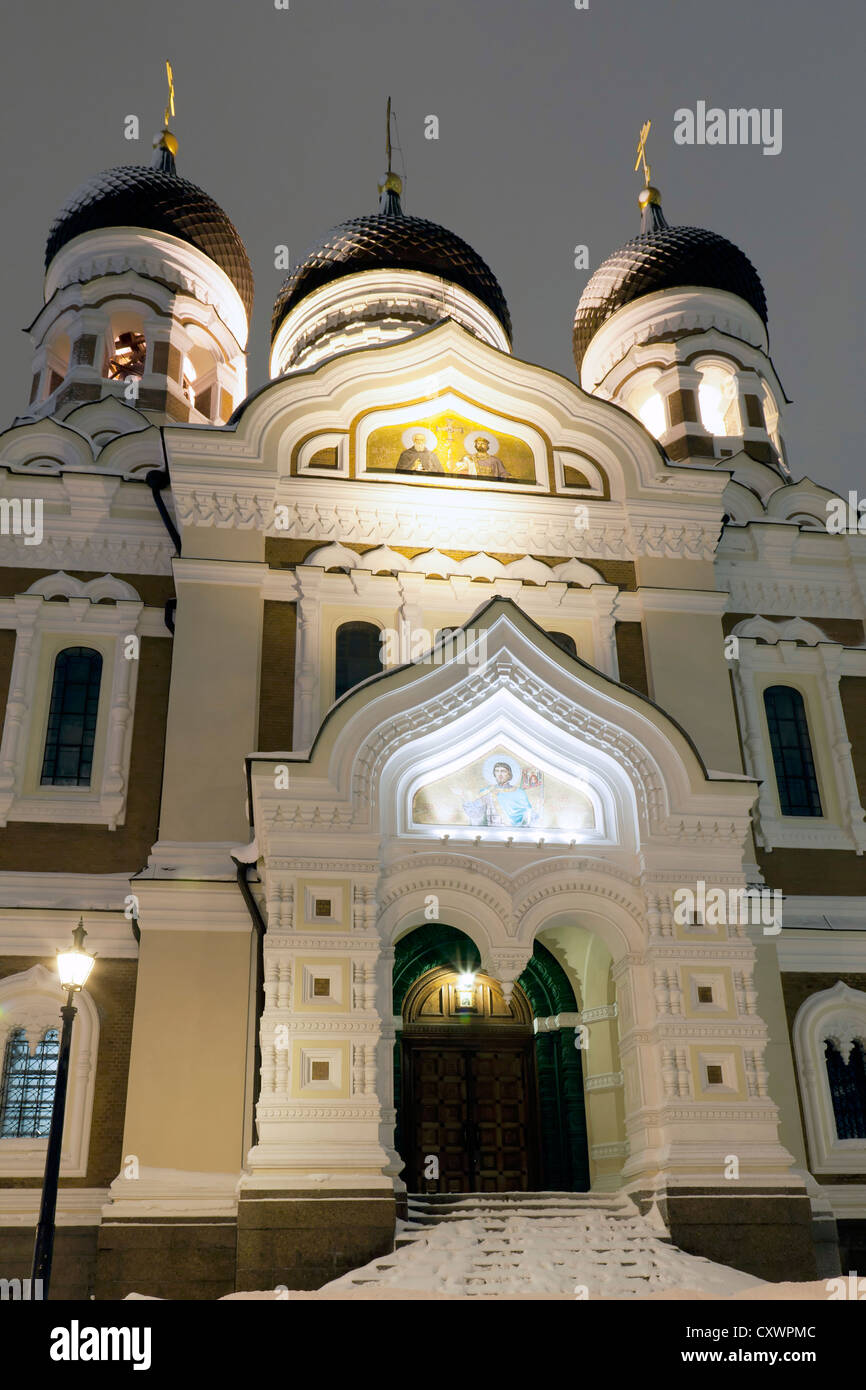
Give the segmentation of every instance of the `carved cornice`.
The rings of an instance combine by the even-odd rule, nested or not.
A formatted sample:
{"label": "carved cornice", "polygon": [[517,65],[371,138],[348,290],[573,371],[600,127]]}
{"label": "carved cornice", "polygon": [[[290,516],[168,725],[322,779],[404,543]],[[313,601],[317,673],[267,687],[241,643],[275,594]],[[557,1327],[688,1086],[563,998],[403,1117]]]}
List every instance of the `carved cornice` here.
{"label": "carved cornice", "polygon": [[[95,531],[89,534],[50,534],[47,525],[38,550],[39,567],[45,569],[89,571],[157,575],[171,575],[171,564],[174,548],[167,536],[147,538],[121,534],[111,535]],[[0,567],[32,566],[35,562],[34,547],[24,545],[24,537],[3,534],[0,538]]]}
{"label": "carved cornice", "polygon": [[404,501],[383,499],[380,484],[365,483],[369,496],[347,482],[343,489],[345,499],[307,500],[281,495],[276,478],[272,487],[255,484],[214,488],[174,481],[173,494],[178,519],[182,526],[214,526],[220,528],[259,529],[276,538],[345,543],[381,544],[476,551],[480,548],[521,555],[559,555],[565,557],[630,560],[636,556],[713,560],[719,533],[718,519],[690,518],[675,523],[637,518],[630,523],[618,503],[586,501],[588,524],[578,529],[574,523],[574,496],[532,498],[528,508],[523,497],[515,507],[491,515],[490,506],[473,501],[465,491],[456,505],[422,504],[409,509]]}
{"label": "carved cornice", "polygon": [[271,952],[306,950],[331,950],[356,953],[366,952],[378,954],[381,944],[379,936],[374,933],[357,931],[350,936],[335,933],[331,935],[312,935],[301,932],[267,931],[264,940],[265,949]]}
{"label": "carved cornice", "polygon": [[626,1128],[631,1132],[641,1129],[667,1125],[674,1122],[708,1121],[773,1123],[778,1120],[779,1110],[773,1103],[763,1098],[757,1098],[745,1107],[743,1101],[737,1101],[721,1109],[716,1101],[704,1103],[697,1101],[670,1107],[662,1106],[653,1110],[639,1109],[626,1119]]}
{"label": "carved cornice", "polygon": [[854,605],[860,603],[853,584],[845,581],[836,582],[802,579],[770,579],[757,574],[736,573],[736,561],[725,561],[718,565],[717,580],[730,594],[729,611],[792,616],[805,613],[815,616],[829,616],[856,611]]}
{"label": "carved cornice", "polygon": [[345,1104],[335,1101],[333,1105],[325,1106],[320,1103],[307,1106],[300,1103],[294,1104],[281,1104],[268,1101],[257,1106],[257,1120],[324,1121],[377,1121],[385,1119],[377,1100],[373,1099],[368,1103]]}
{"label": "carved cornice", "polygon": [[318,873],[332,875],[369,875],[377,877],[380,871],[378,861],[341,859],[330,859],[277,856],[269,856],[266,861],[268,870],[281,870],[302,873]]}
{"label": "carved cornice", "polygon": [[338,1039],[344,1034],[365,1034],[377,1039],[381,1031],[381,1019],[377,1016],[367,1015],[361,1018],[357,1018],[357,1011],[351,1016],[335,1013],[320,1017],[301,1016],[286,1009],[268,1006],[262,1015],[262,1025],[279,1026],[286,1023],[290,1034],[319,1034]]}

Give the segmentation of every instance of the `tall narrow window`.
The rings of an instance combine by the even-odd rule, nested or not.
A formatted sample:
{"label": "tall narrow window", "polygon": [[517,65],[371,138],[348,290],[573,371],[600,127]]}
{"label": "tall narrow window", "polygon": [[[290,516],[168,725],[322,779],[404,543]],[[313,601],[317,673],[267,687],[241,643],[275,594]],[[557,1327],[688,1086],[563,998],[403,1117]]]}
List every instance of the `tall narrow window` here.
{"label": "tall narrow window", "polygon": [[863,1041],[859,1039],[853,1040],[847,1062],[834,1039],[827,1039],[825,1045],[827,1070],[832,1100],[837,1135],[839,1139],[866,1138],[866,1058]]}
{"label": "tall narrow window", "polygon": [[383,670],[381,647],[382,633],[376,625],[368,622],[355,621],[342,624],[337,630],[336,645],[335,700],[339,699],[345,693],[359,683]]}
{"label": "tall narrow window", "polygon": [[764,691],[764,701],[782,815],[799,816],[822,816],[822,810],[803,697],[796,689],[785,686],[772,686]]}
{"label": "tall narrow window", "polygon": [[0,1138],[37,1138],[47,1136],[50,1128],[59,1050],[59,1034],[57,1029],[48,1030],[31,1055],[25,1030],[19,1028],[11,1034],[6,1046],[0,1094]]}
{"label": "tall narrow window", "polygon": [[90,648],[74,647],[61,651],[56,658],[41,780],[41,785],[74,786],[90,786],[102,666],[102,654]]}

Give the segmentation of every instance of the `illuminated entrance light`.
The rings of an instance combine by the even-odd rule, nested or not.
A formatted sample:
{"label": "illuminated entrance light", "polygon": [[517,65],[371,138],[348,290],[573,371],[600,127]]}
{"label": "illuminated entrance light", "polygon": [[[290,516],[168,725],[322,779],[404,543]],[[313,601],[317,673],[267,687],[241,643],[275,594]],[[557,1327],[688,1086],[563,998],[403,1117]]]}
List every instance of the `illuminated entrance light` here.
{"label": "illuminated entrance light", "polygon": [[463,973],[458,976],[457,985],[457,1003],[459,1009],[473,1009],[475,1005],[475,988],[476,978],[474,973]]}

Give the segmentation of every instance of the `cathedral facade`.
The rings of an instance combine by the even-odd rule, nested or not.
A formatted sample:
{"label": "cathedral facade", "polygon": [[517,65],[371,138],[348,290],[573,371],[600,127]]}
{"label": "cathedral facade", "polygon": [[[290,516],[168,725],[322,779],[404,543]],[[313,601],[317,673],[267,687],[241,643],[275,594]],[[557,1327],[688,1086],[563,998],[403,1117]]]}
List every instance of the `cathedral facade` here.
{"label": "cathedral facade", "polygon": [[54,1296],[214,1298],[237,1289],[314,1288],[390,1249],[409,1193],[622,1192],[662,1219],[678,1247],[770,1279],[830,1276],[866,1257],[866,543],[820,480],[820,461],[789,460],[784,440],[786,397],[770,355],[764,288],[744,252],[713,231],[668,224],[653,186],[641,193],[642,231],[595,270],[576,308],[574,380],[516,358],[506,297],[487,263],[452,231],[403,211],[399,178],[388,171],[376,211],[335,227],[291,271],[274,306],[269,380],[249,391],[245,362],[254,284],[244,243],[223,210],[176,169],[174,136],[164,130],[152,166],[122,166],[92,178],[65,204],[49,233],[28,405],[0,436],[0,699],[0,1242],[3,1276],[27,1273],[44,1164],[61,997],[52,960],[81,916],[97,963],[77,1005],[58,1204]]}

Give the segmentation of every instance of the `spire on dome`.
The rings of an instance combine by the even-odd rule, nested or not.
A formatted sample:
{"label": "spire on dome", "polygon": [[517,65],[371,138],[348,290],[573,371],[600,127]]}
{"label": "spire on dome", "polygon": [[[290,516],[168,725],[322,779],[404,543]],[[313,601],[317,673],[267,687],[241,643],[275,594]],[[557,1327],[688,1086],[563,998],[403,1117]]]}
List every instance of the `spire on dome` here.
{"label": "spire on dome", "polygon": [[666,229],[668,225],[661,206],[661,196],[659,190],[651,183],[651,169],[646,158],[646,144],[651,128],[651,121],[647,120],[641,128],[637,150],[635,173],[643,164],[644,186],[638,198],[641,214],[641,234]]}
{"label": "spire on dome", "polygon": [[392,156],[391,123],[392,118],[391,97],[388,95],[386,113],[386,147],[387,171],[383,181],[378,187],[379,195],[379,214],[395,216],[402,216],[401,196],[403,187],[402,179],[392,170]]}
{"label": "spire on dome", "polygon": [[179,143],[169,128],[169,121],[175,115],[174,84],[172,67],[170,61],[166,59],[166,73],[168,85],[168,98],[164,114],[164,127],[154,142],[155,153],[152,162],[153,168],[169,174],[177,174],[175,159]]}

